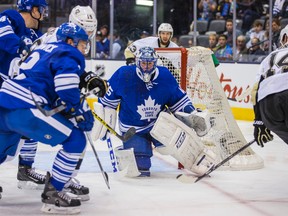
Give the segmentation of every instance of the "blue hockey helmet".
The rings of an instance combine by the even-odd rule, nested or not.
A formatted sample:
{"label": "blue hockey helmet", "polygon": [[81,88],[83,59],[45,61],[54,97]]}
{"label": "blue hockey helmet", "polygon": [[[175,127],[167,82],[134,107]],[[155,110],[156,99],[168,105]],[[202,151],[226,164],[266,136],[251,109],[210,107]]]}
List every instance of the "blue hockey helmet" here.
{"label": "blue hockey helmet", "polygon": [[77,46],[79,41],[81,40],[86,41],[88,41],[88,35],[85,31],[84,29],[73,23],[71,23],[67,22],[69,23],[64,23],[61,25],[59,27],[56,33],[57,40],[60,40],[65,41],[70,38],[71,39],[73,40],[75,48]]}
{"label": "blue hockey helmet", "polygon": [[17,7],[19,11],[25,11],[29,12],[31,11],[33,7],[37,7],[46,8],[48,7],[48,5],[46,1],[47,0],[18,0],[17,3]]}
{"label": "blue hockey helmet", "polygon": [[17,0],[17,7],[20,12],[31,12],[32,8],[34,7],[38,7],[39,9],[40,14],[45,14],[45,12],[47,12],[48,5],[46,1],[47,0]]}
{"label": "blue hockey helmet", "polygon": [[136,64],[137,68],[141,71],[142,75],[142,78],[144,82],[150,82],[152,74],[154,73],[156,68],[157,64],[158,57],[157,57],[156,53],[152,47],[147,46],[145,47],[140,48],[138,53],[136,56]]}

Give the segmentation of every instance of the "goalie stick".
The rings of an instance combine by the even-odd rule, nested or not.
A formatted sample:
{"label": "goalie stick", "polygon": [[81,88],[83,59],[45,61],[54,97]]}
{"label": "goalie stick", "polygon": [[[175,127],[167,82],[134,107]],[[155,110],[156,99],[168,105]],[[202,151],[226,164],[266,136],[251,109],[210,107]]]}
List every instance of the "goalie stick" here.
{"label": "goalie stick", "polygon": [[249,142],[245,145],[243,146],[232,154],[217,164],[213,166],[206,172],[202,175],[198,177],[194,176],[181,174],[176,177],[180,182],[185,183],[195,183],[199,181],[210,174],[211,173],[227,162],[234,157],[247,148],[255,142],[255,139],[253,139],[253,140]]}
{"label": "goalie stick", "polygon": [[99,121],[114,135],[122,141],[125,142],[129,140],[136,132],[136,129],[133,127],[129,128],[127,132],[126,132],[122,135],[119,134],[112,128],[99,116],[92,110],[91,110],[93,115],[94,115],[95,118]]}
{"label": "goalie stick", "polygon": [[104,170],[101,163],[95,148],[92,141],[90,134],[87,132],[85,132],[86,138],[87,136],[88,142],[89,142],[91,147],[93,151],[98,164],[103,177],[108,188],[109,190],[110,188],[109,182],[108,175]]}

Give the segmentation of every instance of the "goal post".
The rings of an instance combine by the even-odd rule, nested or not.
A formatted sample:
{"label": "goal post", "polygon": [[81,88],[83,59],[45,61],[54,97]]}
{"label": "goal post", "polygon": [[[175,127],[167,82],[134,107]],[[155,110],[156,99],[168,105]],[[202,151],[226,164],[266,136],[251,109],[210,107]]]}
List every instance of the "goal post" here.
{"label": "goal post", "polygon": [[[217,156],[217,162],[221,161],[236,151],[247,143],[236,121],[233,116],[231,109],[218,77],[211,55],[212,53],[209,49],[202,47],[192,47],[190,48],[159,48],[155,49],[159,57],[158,64],[168,67],[168,68],[177,80],[182,89],[185,90],[192,101],[194,106],[201,109],[208,109],[211,114],[212,127],[208,134],[201,138],[205,145],[214,151]],[[221,169],[238,170],[249,170],[262,168],[264,165],[263,159],[258,155],[249,147],[229,161]]]}

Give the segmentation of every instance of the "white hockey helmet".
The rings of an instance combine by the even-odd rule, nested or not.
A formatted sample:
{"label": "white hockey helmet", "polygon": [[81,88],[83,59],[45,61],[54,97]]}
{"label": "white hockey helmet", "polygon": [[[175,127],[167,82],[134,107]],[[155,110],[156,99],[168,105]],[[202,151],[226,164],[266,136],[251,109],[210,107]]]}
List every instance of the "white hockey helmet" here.
{"label": "white hockey helmet", "polygon": [[97,20],[94,12],[90,6],[80,6],[78,5],[73,8],[69,16],[69,22],[71,22],[81,27],[86,31],[89,36],[90,39],[94,37],[96,33],[97,29]]}
{"label": "white hockey helmet", "polygon": [[[288,25],[287,25],[281,30],[279,38],[281,47],[283,47],[288,44]],[[285,42],[285,34],[287,38]]]}
{"label": "white hockey helmet", "polygon": [[170,41],[173,36],[173,29],[171,25],[172,24],[166,23],[162,23],[158,28],[158,36],[160,36],[160,32],[163,32],[161,31],[166,32],[170,32],[171,34]]}

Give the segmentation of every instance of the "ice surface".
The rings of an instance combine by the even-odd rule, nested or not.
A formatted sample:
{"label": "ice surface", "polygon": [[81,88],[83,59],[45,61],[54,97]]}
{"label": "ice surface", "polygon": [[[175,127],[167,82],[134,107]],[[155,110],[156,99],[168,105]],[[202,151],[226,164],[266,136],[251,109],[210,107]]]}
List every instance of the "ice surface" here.
{"label": "ice surface", "polygon": [[[219,216],[277,216],[286,216],[288,211],[288,167],[288,146],[276,136],[274,141],[266,144],[263,149],[255,144],[252,145],[253,150],[263,157],[265,164],[264,169],[249,171],[216,171],[211,174],[212,178],[206,178],[194,184],[183,184],[176,180],[176,176],[184,171],[177,170],[177,162],[168,156],[162,157],[155,155],[152,160],[151,178],[121,178],[113,174],[106,143],[101,141],[94,143],[104,169],[108,173],[111,189],[107,188],[100,172],[95,157],[89,145],[78,178],[82,184],[90,188],[90,200],[82,203],[80,215],[142,216]],[[41,191],[18,190],[16,177],[18,160],[16,160],[0,165],[0,184],[3,188],[2,198],[0,202],[0,215],[41,215],[40,209],[42,205],[41,200]],[[50,170],[57,148],[41,144],[38,149],[35,165],[36,169],[44,172]],[[253,132],[252,122],[237,121],[247,141],[251,141]],[[114,147],[121,144],[114,136],[112,140]]]}

